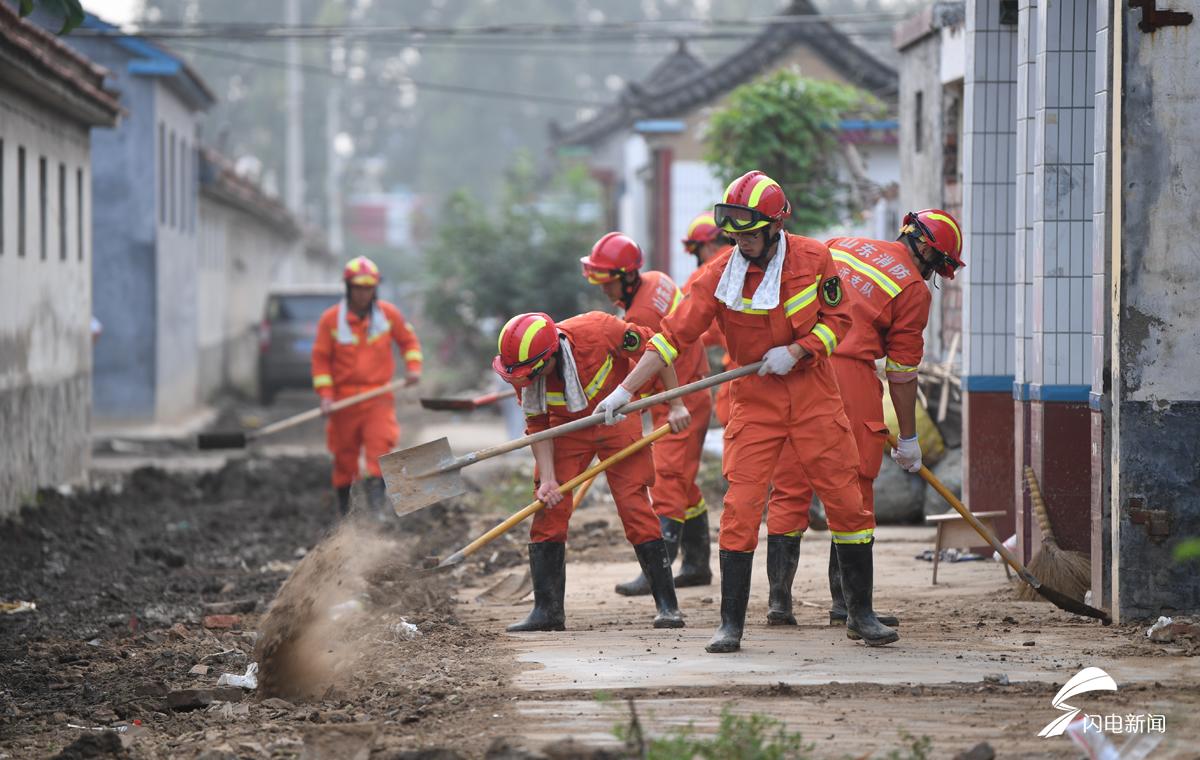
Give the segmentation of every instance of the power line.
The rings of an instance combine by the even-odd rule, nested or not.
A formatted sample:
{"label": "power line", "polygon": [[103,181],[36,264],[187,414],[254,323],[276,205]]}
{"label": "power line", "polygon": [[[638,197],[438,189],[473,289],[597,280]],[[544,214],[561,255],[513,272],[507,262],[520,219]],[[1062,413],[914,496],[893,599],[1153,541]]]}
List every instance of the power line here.
{"label": "power line", "polygon": [[[607,102],[533,93],[523,93],[503,91],[460,85],[428,82],[405,76],[405,80],[420,88],[431,91],[483,97],[513,101],[539,102],[558,105],[597,107],[603,107],[611,104]],[[175,42],[173,46],[204,55],[248,62],[284,69],[290,65],[285,61],[201,47],[187,43]],[[328,68],[311,64],[301,64],[297,67],[303,71],[338,79],[348,79],[348,77],[336,73]],[[377,75],[370,78],[376,82],[391,87],[397,86],[403,82],[382,82]]]}
{"label": "power line", "polygon": [[904,12],[873,12],[869,13],[818,15],[786,15],[737,19],[668,19],[617,21],[594,23],[517,23],[471,26],[431,25],[290,25],[274,23],[206,22],[187,24],[179,22],[159,23],[110,29],[77,29],[75,34],[95,36],[145,36],[166,39],[188,38],[225,39],[304,39],[402,37],[421,39],[438,38],[522,38],[526,41],[549,37],[560,40],[600,40],[629,38],[668,39],[683,36],[693,39],[729,39],[757,35],[765,25],[849,24],[897,21],[907,17]]}

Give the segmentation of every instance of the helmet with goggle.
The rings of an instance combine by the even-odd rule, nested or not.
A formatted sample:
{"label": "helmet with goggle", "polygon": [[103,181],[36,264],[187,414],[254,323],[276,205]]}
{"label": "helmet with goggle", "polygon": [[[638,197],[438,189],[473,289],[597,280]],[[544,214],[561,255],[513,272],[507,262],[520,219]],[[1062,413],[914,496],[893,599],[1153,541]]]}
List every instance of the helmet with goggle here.
{"label": "helmet with goggle", "polygon": [[609,232],[597,241],[589,255],[580,259],[583,274],[591,284],[601,284],[618,279],[625,273],[636,271],[642,267],[644,258],[641,250],[637,243],[621,232]]}
{"label": "helmet with goggle", "polygon": [[521,381],[534,378],[541,373],[547,362],[558,349],[558,333],[554,321],[546,313],[524,313],[511,318],[500,331],[498,342],[498,355],[494,357],[492,365],[494,371],[507,382]]}
{"label": "helmet with goggle", "polygon": [[961,228],[957,220],[950,213],[937,209],[928,209],[916,212],[910,212],[904,216],[900,232],[901,237],[908,237],[921,242],[925,242],[939,254],[938,261],[932,264],[934,271],[946,279],[953,279],[957,269],[966,265],[961,251],[963,247]]}
{"label": "helmet with goggle", "polygon": [[780,185],[761,171],[754,170],[736,179],[727,187],[722,202],[715,205],[713,214],[716,225],[728,233],[741,233],[758,229],[773,223],[780,223],[789,218],[792,210]]}
{"label": "helmet with goggle", "polygon": [[347,263],[343,271],[343,280],[350,285],[363,286],[377,286],[381,279],[380,271],[375,263],[365,256],[358,256]]}
{"label": "helmet with goggle", "polygon": [[699,215],[690,223],[686,237],[682,241],[685,248],[689,253],[697,254],[704,244],[714,241],[721,235],[721,231],[718,227],[712,213],[707,212]]}

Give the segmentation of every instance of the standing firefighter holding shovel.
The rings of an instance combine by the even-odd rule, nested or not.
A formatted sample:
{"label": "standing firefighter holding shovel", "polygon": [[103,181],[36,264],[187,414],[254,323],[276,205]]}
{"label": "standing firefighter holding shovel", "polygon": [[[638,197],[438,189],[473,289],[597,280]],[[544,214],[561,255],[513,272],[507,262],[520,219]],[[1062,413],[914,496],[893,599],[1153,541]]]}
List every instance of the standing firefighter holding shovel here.
{"label": "standing firefighter holding shovel", "polygon": [[392,343],[398,344],[406,365],[406,385],[415,385],[421,377],[422,355],[419,341],[397,307],[377,298],[377,287],[381,278],[378,267],[367,257],[360,256],[350,261],[342,272],[347,294],[341,302],[325,311],[319,320],[312,355],[313,387],[320,397],[322,413],[328,416],[327,445],[334,458],[332,479],[340,512],[344,515],[349,509],[351,486],[359,475],[359,454],[365,449],[368,473],[365,484],[371,509],[379,514],[388,504],[378,458],[392,449],[399,439],[400,429],[395,415],[394,396],[389,392],[340,410],[333,410],[337,401],[389,384],[395,371]]}
{"label": "standing firefighter holding shovel", "polygon": [[[782,232],[790,208],[781,186],[762,172],[752,171],[732,182],[713,211],[716,224],[732,236],[738,247],[714,260],[694,282],[689,295],[650,341],[650,348],[624,382],[598,405],[599,410],[619,409],[656,373],[676,360],[681,350],[699,340],[715,321],[724,333],[733,362],[743,366],[762,361],[757,376],[742,377],[732,385],[730,421],[726,428],[723,470],[729,484],[720,525],[721,625],[706,648],[712,654],[739,650],[750,589],[751,569],[768,488],[777,465],[801,468],[825,504],[840,565],[851,629],[874,647],[896,641],[898,634],[878,621],[872,608],[873,571],[872,560],[873,515],[863,508],[857,473],[859,456],[829,359],[850,324],[838,274],[827,247],[815,240]],[[781,456],[798,456],[798,461],[780,463]]]}
{"label": "standing firefighter holding shovel", "polygon": [[[652,331],[601,312],[590,312],[556,323],[544,312],[515,315],[501,330],[493,370],[518,390],[530,435],[594,414],[597,400],[609,394],[626,376],[634,360],[642,355]],[[574,504],[571,493],[561,493],[560,484],[583,472],[594,457],[606,458],[637,442],[642,434],[640,415],[610,415],[612,426],[594,426],[534,443],[536,497],[547,506],[535,514],[530,529],[530,566],[534,590],[534,608],[524,620],[509,626],[508,631],[556,631],[565,629],[565,541]],[[658,519],[651,507],[648,488],[655,481],[651,452],[644,448],[608,467],[606,474],[627,539],[633,545],[658,610],[653,625],[657,628],[681,628],[685,622],[678,608],[667,549]],[[682,399],[671,400],[667,423],[675,433],[688,427],[691,417]],[[678,386],[674,368],[662,365],[658,374],[667,390]]]}

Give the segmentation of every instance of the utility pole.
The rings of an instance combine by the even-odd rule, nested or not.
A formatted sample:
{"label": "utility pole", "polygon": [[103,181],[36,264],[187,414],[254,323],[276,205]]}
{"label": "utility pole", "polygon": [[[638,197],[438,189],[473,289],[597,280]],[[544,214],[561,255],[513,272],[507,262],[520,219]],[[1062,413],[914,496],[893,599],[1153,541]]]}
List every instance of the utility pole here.
{"label": "utility pole", "polygon": [[329,245],[334,254],[340,257],[344,248],[342,220],[342,206],[341,183],[342,158],[336,147],[336,139],[340,131],[341,90],[342,84],[340,76],[344,71],[344,66],[334,51],[342,45],[342,41],[335,39],[330,42],[330,59],[332,70],[335,75],[327,91],[326,104],[326,133],[327,161],[325,201],[328,212],[327,216]]}
{"label": "utility pole", "polygon": [[[285,201],[288,208],[297,216],[304,217],[304,187],[302,105],[303,83],[301,76],[299,42],[294,33],[287,41],[287,84],[286,131],[286,178]],[[290,28],[300,25],[300,0],[287,0],[286,13],[286,23]]]}

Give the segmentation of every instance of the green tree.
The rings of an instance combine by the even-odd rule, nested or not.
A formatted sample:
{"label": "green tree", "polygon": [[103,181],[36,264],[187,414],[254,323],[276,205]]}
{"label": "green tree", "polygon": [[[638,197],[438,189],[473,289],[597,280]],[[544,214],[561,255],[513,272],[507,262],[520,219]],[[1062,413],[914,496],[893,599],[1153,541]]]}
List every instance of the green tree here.
{"label": "green tree", "polygon": [[713,115],[705,139],[705,157],[719,178],[726,183],[752,169],[760,169],[781,184],[793,208],[789,229],[801,233],[828,227],[841,220],[850,212],[847,202],[848,184],[839,176],[842,158],[837,125],[846,117],[877,117],[886,111],[883,105],[871,95],[851,86],[803,78],[793,71],[781,70],[764,79],[743,85],[731,92],[727,105]]}
{"label": "green tree", "polygon": [[52,17],[61,18],[63,22],[58,34],[63,35],[67,34],[80,25],[85,18],[85,13],[79,0],[19,0],[19,14],[23,17],[32,14],[36,7],[40,7]]}
{"label": "green tree", "polygon": [[599,298],[580,273],[578,259],[587,253],[600,234],[598,190],[580,167],[553,178],[544,192],[537,190],[546,183],[536,176],[528,159],[520,159],[510,171],[499,203],[487,208],[464,190],[452,194],[439,212],[434,238],[425,252],[425,313],[427,323],[441,333],[455,359],[469,366],[483,366],[495,353],[495,335],[508,318],[521,312],[542,311],[559,320],[601,306]]}

